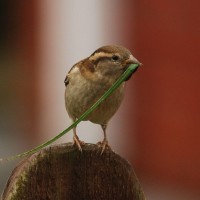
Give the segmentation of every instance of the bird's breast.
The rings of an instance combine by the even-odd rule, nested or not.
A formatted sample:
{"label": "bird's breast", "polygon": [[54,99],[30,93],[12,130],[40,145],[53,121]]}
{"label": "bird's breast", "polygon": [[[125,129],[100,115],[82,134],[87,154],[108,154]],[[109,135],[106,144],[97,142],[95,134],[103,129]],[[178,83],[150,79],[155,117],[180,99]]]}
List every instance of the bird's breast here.
{"label": "bird's breast", "polygon": [[[78,75],[75,79],[71,80],[70,81],[66,88],[65,95],[66,108],[70,117],[74,120],[78,118],[91,106],[109,89],[111,85],[110,84],[106,84],[106,80],[105,82],[99,82],[89,81]],[[100,124],[104,124],[108,122],[118,109],[123,99],[124,95],[124,83],[116,89],[113,93],[98,106],[97,109],[92,112],[85,120],[89,120],[94,123]]]}

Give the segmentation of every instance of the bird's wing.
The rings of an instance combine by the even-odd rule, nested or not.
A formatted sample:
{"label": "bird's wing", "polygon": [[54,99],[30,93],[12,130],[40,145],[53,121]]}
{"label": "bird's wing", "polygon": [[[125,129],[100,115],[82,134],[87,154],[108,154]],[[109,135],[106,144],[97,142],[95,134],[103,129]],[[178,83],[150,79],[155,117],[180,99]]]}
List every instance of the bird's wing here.
{"label": "bird's wing", "polygon": [[81,73],[82,76],[88,79],[90,79],[91,75],[95,72],[95,67],[93,63],[87,58],[83,60],[82,60],[74,65],[72,67],[69,71],[64,81],[65,85],[66,86],[67,86],[70,80],[70,74],[75,73],[77,73],[78,70],[80,74]]}
{"label": "bird's wing", "polygon": [[79,66],[81,62],[78,63],[74,64],[71,68],[67,74],[65,79],[64,82],[64,83],[66,87],[69,83],[69,81],[70,77],[69,79],[70,73],[74,73],[72,72],[76,70],[75,69],[79,68]]}
{"label": "bird's wing", "polygon": [[68,78],[69,72],[66,76],[65,80],[64,81],[65,86],[67,86],[69,82],[69,76]]}

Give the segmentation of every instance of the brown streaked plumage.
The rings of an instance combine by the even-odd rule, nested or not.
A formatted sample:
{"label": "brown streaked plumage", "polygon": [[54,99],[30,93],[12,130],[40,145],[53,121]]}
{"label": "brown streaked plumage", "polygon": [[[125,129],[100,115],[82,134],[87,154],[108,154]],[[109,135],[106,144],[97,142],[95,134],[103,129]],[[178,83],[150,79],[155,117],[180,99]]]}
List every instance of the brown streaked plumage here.
{"label": "brown streaked plumage", "polygon": [[[98,49],[90,56],[83,60],[75,64],[71,69],[67,75],[65,81],[66,88],[65,93],[65,99],[66,109],[69,115],[73,122],[77,119],[92,105],[106,92],[121,75],[127,68],[131,64],[136,63],[140,64],[132,55],[129,50],[123,47],[115,45],[107,45],[109,46],[104,46]],[[101,125],[104,133],[104,137],[103,141],[98,144],[102,146],[102,154],[108,143],[106,133],[106,128],[109,121],[118,109],[123,99],[125,82],[116,89],[113,94],[109,97],[95,110],[85,119],[97,124]],[[73,135],[74,142],[78,147],[81,152],[81,146],[84,142],[80,141],[76,133],[76,128],[73,129],[74,137]]]}

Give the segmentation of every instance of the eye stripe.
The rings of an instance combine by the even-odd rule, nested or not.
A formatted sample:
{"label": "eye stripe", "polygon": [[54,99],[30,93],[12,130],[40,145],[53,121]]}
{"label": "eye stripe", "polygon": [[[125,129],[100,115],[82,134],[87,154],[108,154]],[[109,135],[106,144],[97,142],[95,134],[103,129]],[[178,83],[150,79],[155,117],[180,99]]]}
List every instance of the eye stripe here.
{"label": "eye stripe", "polygon": [[103,57],[110,57],[113,55],[111,53],[99,52],[97,53],[93,54],[95,55],[90,56],[90,60],[97,60]]}
{"label": "eye stripe", "polygon": [[[99,52],[97,52],[95,53],[89,57],[90,60],[96,63],[97,62],[102,59],[109,58],[111,58],[113,55],[113,53]],[[114,55],[118,56],[118,54],[116,54]]]}

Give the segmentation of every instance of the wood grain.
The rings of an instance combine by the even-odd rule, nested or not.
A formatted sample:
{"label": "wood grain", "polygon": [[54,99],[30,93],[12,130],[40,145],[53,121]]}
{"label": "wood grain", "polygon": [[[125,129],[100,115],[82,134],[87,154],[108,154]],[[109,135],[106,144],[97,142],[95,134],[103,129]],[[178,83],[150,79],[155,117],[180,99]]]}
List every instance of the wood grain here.
{"label": "wood grain", "polygon": [[143,192],[132,167],[127,161],[115,153],[110,149],[106,149],[102,155],[100,154],[101,150],[97,145],[91,144],[85,144],[82,153],[70,143],[62,144],[49,147],[23,160],[13,171],[9,179],[3,194],[2,200],[69,200],[78,200],[82,199],[93,200],[112,200],[116,199],[131,200],[144,200],[145,198]]}

